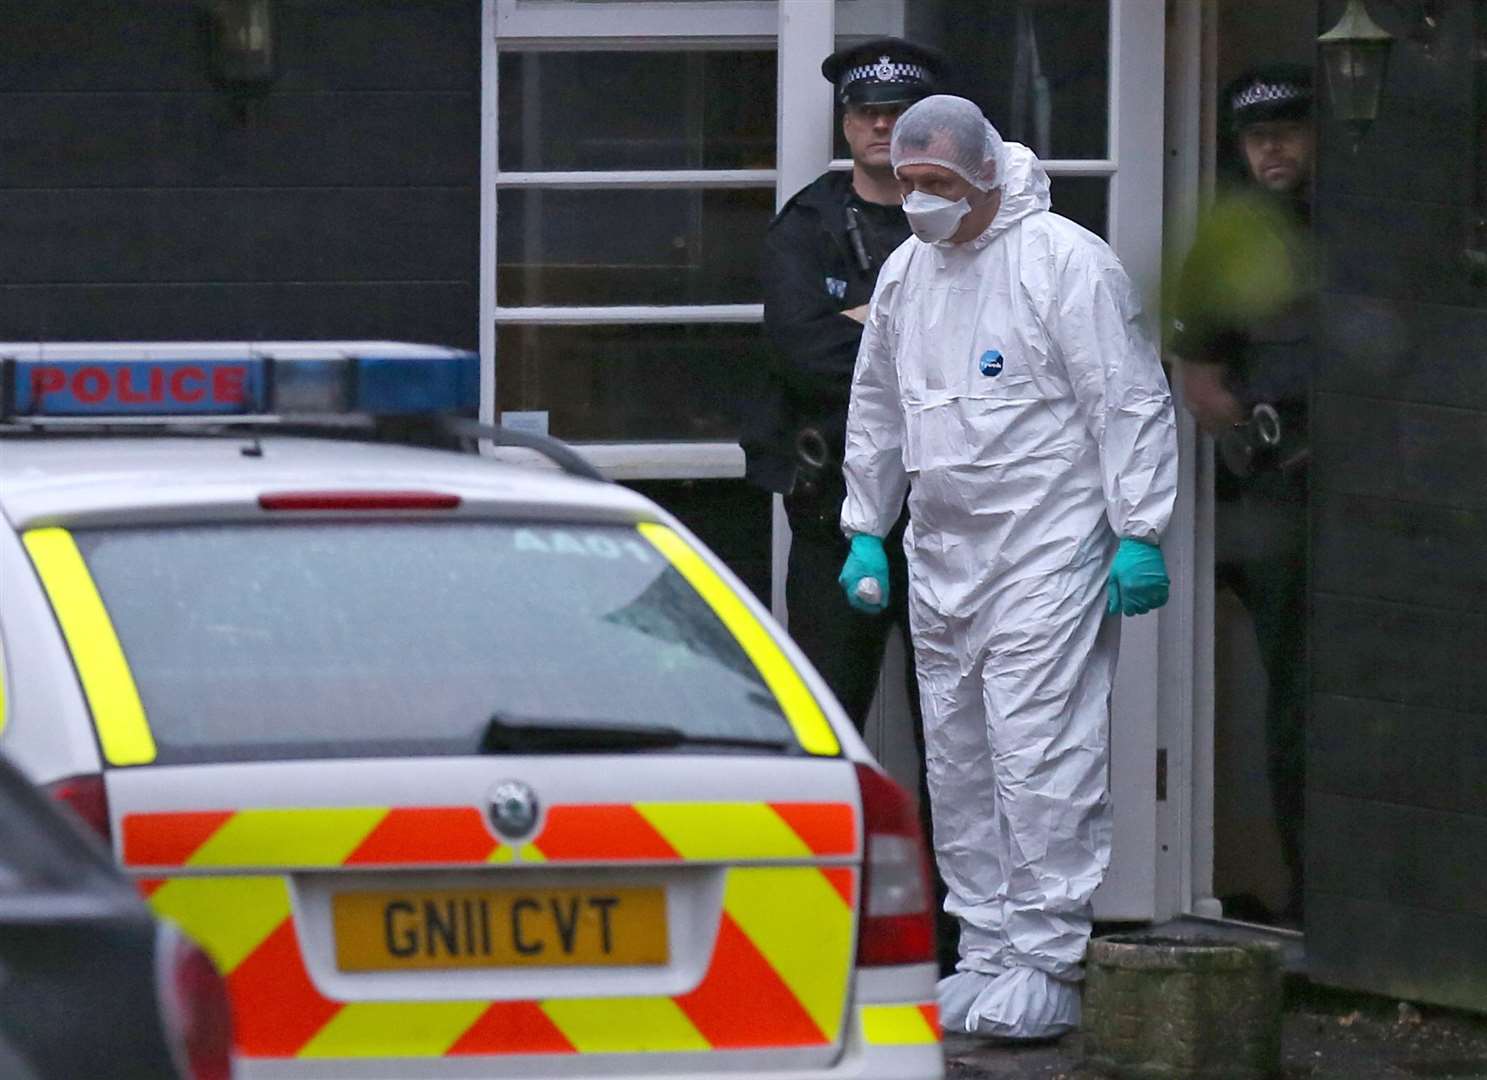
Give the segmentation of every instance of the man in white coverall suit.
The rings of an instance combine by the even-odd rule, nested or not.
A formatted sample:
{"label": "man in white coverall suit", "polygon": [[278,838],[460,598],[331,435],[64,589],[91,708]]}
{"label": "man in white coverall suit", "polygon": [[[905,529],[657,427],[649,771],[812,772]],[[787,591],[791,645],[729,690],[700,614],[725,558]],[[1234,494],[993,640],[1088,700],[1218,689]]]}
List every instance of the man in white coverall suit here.
{"label": "man in white coverall suit", "polygon": [[1106,243],[1051,211],[1047,174],[1029,149],[1004,142],[973,102],[943,95],[923,99],[900,116],[890,154],[914,234],[888,258],[875,289],[855,369],[847,430],[842,528],[853,540],[840,580],[854,606],[869,610],[888,580],[881,547],[909,487],[909,611],[919,675],[937,859],[960,930],[958,969],[938,986],[944,1028],[1012,1039],[1049,1038],[1078,1026],[1081,965],[1091,927],[1090,899],[1109,866],[1112,824],[1107,782],[1109,709],[1121,614],[1138,614],[1164,604],[1169,586],[1158,543],[1172,513],[1177,466],[1173,407],[1159,359],[1140,326],[1140,298]]}

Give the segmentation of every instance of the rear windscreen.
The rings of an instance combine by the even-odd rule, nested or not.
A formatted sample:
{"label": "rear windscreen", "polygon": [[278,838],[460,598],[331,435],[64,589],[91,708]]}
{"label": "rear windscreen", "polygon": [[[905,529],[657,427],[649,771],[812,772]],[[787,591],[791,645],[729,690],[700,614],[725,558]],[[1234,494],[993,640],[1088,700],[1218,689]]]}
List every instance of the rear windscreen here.
{"label": "rear windscreen", "polygon": [[157,763],[403,754],[460,755],[476,753],[493,714],[521,722],[585,725],[665,725],[692,736],[774,740],[795,747],[793,732],[761,675],[710,606],[644,537],[631,527],[472,522],[198,526],[79,530],[74,534],[120,640],[158,749]]}

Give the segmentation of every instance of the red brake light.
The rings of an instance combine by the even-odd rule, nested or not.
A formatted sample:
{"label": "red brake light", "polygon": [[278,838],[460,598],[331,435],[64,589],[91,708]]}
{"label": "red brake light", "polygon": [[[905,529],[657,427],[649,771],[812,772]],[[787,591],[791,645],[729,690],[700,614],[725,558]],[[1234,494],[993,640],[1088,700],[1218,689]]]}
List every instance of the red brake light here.
{"label": "red brake light", "polygon": [[70,808],[77,817],[107,844],[111,842],[111,825],[106,791],[103,776],[95,774],[87,774],[61,779],[46,785],[44,789],[53,797]]}
{"label": "red brake light", "polygon": [[321,511],[442,510],[458,508],[462,502],[459,495],[444,492],[403,490],[399,491],[316,491],[267,493],[259,496],[258,503],[262,509],[272,511]]}
{"label": "red brake light", "polygon": [[161,930],[162,962],[158,972],[162,1012],[167,1033],[188,1080],[230,1080],[232,1036],[231,1009],[226,983],[207,954],[191,940],[167,924]]}
{"label": "red brake light", "polygon": [[933,897],[924,843],[914,801],[903,788],[873,766],[859,763],[856,767],[863,809],[865,842],[858,953],[858,966],[884,966],[932,962],[935,957]]}

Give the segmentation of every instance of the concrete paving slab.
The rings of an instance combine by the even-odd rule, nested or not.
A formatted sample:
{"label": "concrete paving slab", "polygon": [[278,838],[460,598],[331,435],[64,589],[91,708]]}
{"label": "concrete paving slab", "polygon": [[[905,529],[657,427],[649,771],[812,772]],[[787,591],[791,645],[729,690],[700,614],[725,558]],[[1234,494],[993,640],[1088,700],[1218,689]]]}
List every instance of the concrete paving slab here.
{"label": "concrete paving slab", "polygon": [[[1283,1027],[1281,1080],[1487,1080],[1487,1017],[1313,986],[1299,978],[1288,981]],[[963,1035],[946,1036],[947,1080],[1089,1080],[1104,1075],[1083,1062],[1083,1040],[1077,1032],[1053,1044],[1023,1047],[995,1045]]]}

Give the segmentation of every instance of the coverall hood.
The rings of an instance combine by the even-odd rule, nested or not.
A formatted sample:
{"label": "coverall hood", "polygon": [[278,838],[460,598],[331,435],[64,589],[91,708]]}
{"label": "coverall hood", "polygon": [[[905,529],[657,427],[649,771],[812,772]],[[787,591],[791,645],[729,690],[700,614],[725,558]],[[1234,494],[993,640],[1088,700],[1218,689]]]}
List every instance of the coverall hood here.
{"label": "coverall hood", "polygon": [[1042,164],[1030,149],[1020,143],[1004,143],[1003,158],[1004,177],[1001,189],[1001,205],[987,230],[968,244],[974,247],[983,246],[1018,222],[1035,213],[1051,209],[1050,180]]}

